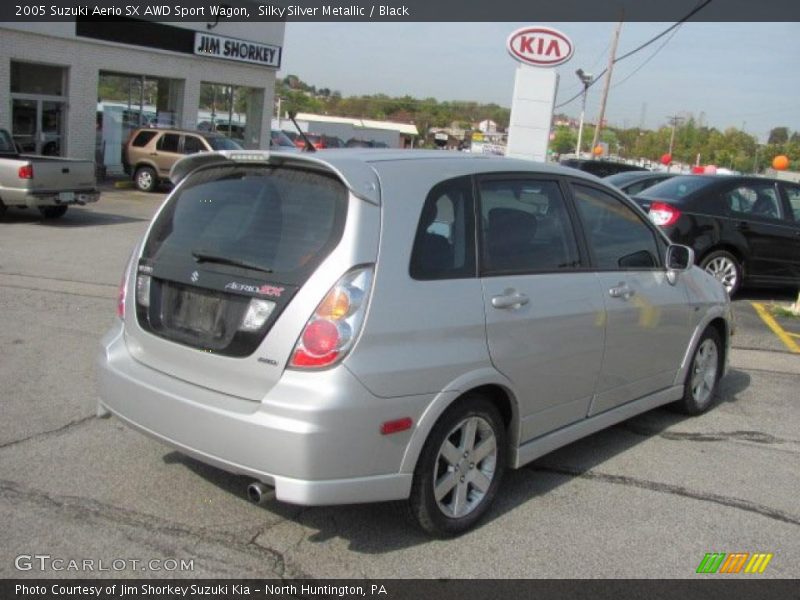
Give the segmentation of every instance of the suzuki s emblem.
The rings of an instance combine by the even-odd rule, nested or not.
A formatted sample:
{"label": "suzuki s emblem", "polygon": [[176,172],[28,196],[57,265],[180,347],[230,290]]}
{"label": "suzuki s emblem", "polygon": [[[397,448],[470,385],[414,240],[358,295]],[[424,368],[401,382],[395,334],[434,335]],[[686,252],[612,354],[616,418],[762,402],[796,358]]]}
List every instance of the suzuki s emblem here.
{"label": "suzuki s emblem", "polygon": [[199,274],[198,271],[194,271],[191,275],[191,280],[193,283],[197,282],[199,278]]}

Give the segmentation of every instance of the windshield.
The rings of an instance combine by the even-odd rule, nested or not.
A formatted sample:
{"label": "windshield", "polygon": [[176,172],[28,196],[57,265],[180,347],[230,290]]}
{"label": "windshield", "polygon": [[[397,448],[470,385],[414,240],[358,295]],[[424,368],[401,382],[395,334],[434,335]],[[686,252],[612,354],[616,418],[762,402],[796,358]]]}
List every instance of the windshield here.
{"label": "windshield", "polygon": [[679,176],[666,180],[651,187],[642,192],[639,196],[649,198],[671,200],[680,200],[692,193],[710,184],[713,178],[705,177],[698,175],[691,175],[687,176]]}
{"label": "windshield", "polygon": [[237,266],[271,272],[290,277],[281,279],[288,284],[310,273],[340,240],[346,209],[347,192],[344,185],[332,176],[295,168],[225,166],[201,170],[190,176],[171,198],[155,223],[143,253],[142,260],[156,262],[162,260],[186,265],[204,262],[222,266]]}
{"label": "windshield", "polygon": [[242,146],[233,140],[229,138],[221,136],[215,136],[211,137],[206,138],[209,144],[213,150],[241,150]]}

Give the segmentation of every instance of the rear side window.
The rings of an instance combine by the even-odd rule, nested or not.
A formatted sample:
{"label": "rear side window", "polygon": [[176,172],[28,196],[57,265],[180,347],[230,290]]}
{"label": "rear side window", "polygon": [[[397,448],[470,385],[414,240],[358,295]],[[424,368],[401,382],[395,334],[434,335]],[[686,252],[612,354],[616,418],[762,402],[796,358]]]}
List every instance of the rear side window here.
{"label": "rear side window", "polygon": [[660,266],[659,249],[655,234],[640,215],[617,198],[600,190],[583,185],[573,184],[573,190],[575,201],[597,268],[601,270],[631,270],[652,269]]}
{"label": "rear side window", "polygon": [[163,134],[157,143],[157,150],[164,152],[176,153],[178,152],[180,136],[176,134]]}
{"label": "rear side window", "polygon": [[553,181],[528,180],[516,178],[504,180],[483,180],[479,187],[480,193],[482,244],[482,274],[545,272],[561,271],[579,266],[579,256],[571,222],[558,183]]}
{"label": "rear side window", "polygon": [[341,238],[346,214],[347,191],[344,185],[334,177],[299,169],[255,167],[217,167],[193,174],[171,199],[156,221],[145,247],[143,258],[148,261],[166,260],[194,265],[194,254],[210,255],[242,264],[247,264],[281,275],[280,280],[286,283],[301,283],[329,253]]}
{"label": "rear side window", "polygon": [[780,201],[775,188],[773,184],[766,184],[755,183],[737,186],[733,189],[723,193],[722,205],[724,210],[733,217],[744,217],[748,216],[775,219],[781,219]]}
{"label": "rear side window", "polygon": [[476,276],[474,232],[474,212],[470,177],[461,177],[441,183],[434,187],[426,198],[419,221],[412,251],[410,270],[412,278],[420,280],[451,279],[455,278],[472,277]]}
{"label": "rear side window", "polygon": [[157,135],[158,131],[140,131],[132,141],[132,146],[137,147],[144,147]]}
{"label": "rear side window", "polygon": [[158,135],[158,131],[140,131],[136,136],[131,143],[131,145],[137,148],[141,148],[149,144],[152,139]]}

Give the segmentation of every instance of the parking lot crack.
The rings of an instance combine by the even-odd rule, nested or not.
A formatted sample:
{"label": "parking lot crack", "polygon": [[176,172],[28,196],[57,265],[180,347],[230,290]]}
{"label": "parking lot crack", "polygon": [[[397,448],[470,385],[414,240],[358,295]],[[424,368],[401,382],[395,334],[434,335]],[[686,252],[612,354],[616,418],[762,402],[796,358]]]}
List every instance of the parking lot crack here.
{"label": "parking lot crack", "polygon": [[173,538],[223,545],[227,548],[252,555],[268,562],[271,572],[279,576],[286,571],[282,554],[277,551],[249,541],[243,541],[236,535],[204,528],[195,528],[163,519],[156,516],[110,505],[97,500],[78,496],[52,494],[25,486],[17,482],[9,480],[0,480],[0,500],[5,500],[14,505],[26,504],[45,509],[76,521],[99,521],[108,523],[116,527],[129,527],[155,535],[167,535]]}
{"label": "parking lot crack", "polygon": [[756,431],[706,432],[692,432],[662,431],[645,427],[629,422],[625,422],[619,426],[629,432],[644,437],[658,436],[664,439],[675,441],[710,442],[725,441],[743,441],[766,445],[779,444],[795,444],[800,445],[800,440],[784,439],[767,433]]}
{"label": "parking lot crack", "polygon": [[800,526],[800,517],[757,503],[748,500],[711,493],[694,490],[682,486],[618,475],[609,474],[588,470],[583,470],[562,466],[534,465],[528,469],[538,472],[546,472],[615,484],[635,487],[646,490],[674,495],[717,504],[757,514],[773,520]]}
{"label": "parking lot crack", "polygon": [[7,442],[0,444],[0,450],[21,444],[29,441],[43,439],[61,434],[62,433],[85,423],[95,418],[95,415],[90,415],[85,417],[74,420],[58,428],[42,432],[35,433],[23,438]]}

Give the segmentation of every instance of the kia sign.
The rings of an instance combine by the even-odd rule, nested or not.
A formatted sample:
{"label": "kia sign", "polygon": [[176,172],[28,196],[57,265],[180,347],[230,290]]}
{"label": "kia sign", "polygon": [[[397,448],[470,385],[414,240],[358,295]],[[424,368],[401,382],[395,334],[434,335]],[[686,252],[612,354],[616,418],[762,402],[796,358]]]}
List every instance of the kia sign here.
{"label": "kia sign", "polygon": [[537,26],[519,29],[513,32],[507,40],[507,48],[512,57],[523,63],[539,67],[552,67],[565,63],[572,57],[574,49],[572,43],[567,36],[557,30],[547,27]]}

